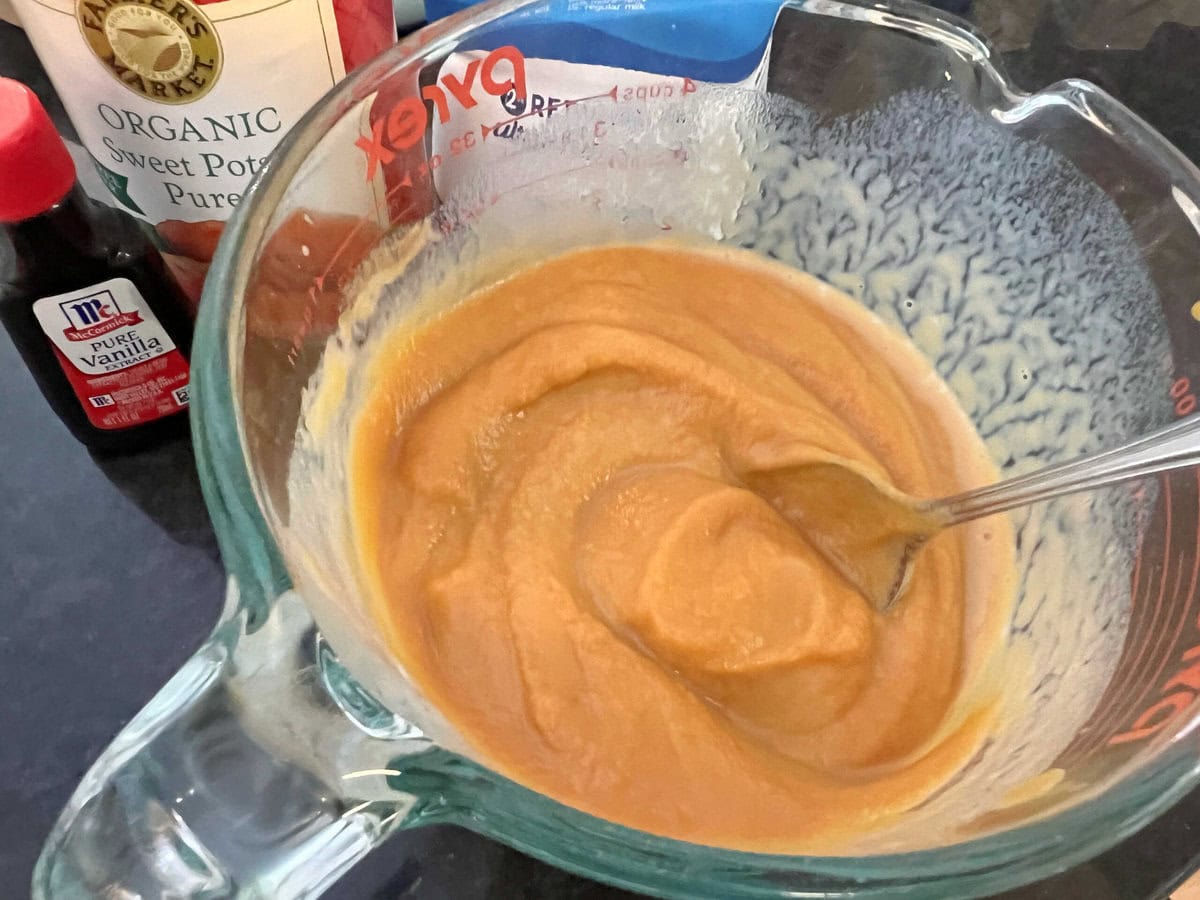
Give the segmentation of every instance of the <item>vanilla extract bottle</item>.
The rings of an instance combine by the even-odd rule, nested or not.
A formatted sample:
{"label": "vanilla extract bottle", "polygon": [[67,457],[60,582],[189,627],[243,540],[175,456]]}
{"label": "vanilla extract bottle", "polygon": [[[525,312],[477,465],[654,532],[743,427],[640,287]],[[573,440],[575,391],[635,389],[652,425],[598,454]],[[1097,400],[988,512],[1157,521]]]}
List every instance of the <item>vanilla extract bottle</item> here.
{"label": "vanilla extract bottle", "polygon": [[186,299],[147,235],[130,216],[90,200],[78,185],[73,160],[37,97],[21,82],[0,78],[0,320],[51,407],[75,437],[98,453],[130,450],[187,431],[191,323]]}

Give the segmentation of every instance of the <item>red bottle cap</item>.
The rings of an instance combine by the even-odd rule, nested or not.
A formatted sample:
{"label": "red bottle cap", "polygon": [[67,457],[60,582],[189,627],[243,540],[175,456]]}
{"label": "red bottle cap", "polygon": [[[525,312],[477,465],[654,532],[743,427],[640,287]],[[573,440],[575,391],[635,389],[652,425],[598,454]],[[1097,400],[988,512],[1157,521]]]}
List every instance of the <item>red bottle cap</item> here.
{"label": "red bottle cap", "polygon": [[28,87],[12,79],[0,78],[0,223],[12,223],[36,216],[58,203],[71,189],[76,176],[74,163],[63,141],[37,97]]}

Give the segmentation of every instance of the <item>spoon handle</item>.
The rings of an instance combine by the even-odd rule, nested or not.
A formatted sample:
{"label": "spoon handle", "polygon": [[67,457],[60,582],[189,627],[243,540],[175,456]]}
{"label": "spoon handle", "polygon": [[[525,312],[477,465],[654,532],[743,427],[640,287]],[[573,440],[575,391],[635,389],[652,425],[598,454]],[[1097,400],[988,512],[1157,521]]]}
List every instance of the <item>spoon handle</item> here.
{"label": "spoon handle", "polygon": [[1053,465],[1030,474],[1006,480],[931,503],[926,508],[948,518],[945,525],[952,525],[1030,504],[1179,468],[1200,465],[1200,416],[1194,416],[1110,450],[1065,463]]}

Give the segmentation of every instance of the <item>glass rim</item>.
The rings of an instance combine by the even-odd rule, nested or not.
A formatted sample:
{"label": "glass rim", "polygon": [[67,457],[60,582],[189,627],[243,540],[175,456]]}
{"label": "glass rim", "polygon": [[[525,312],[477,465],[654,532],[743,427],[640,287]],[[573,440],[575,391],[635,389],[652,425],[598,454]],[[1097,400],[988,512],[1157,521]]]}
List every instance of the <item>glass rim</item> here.
{"label": "glass rim", "polygon": [[[707,880],[700,890],[713,897],[824,896],[826,891],[846,896],[870,896],[904,887],[947,886],[983,893],[1035,880],[1090,858],[1140,829],[1200,782],[1200,755],[1180,746],[1200,728],[1200,704],[1190,706],[1180,729],[1156,743],[1152,754],[1102,791],[1022,825],[936,848],[866,855],[800,855],[760,853],[697,845],[628,828],[563,805],[477,763],[440,750],[419,770],[440,779],[439,789],[458,802],[422,811],[420,799],[407,824],[444,823],[469,827],[560,867],[630,888],[669,894],[684,888],[695,894],[697,877]],[[237,396],[241,377],[240,341],[245,314],[243,297],[275,212],[302,164],[334,123],[397,72],[429,58],[440,58],[485,24],[548,0],[492,0],[416,31],[336,85],[291,129],[256,177],[225,229],[206,282],[195,333],[193,367],[196,390],[191,423],[203,489],[227,567],[242,583],[243,606],[263,612],[289,582],[262,511],[265,503],[252,477]],[[1028,94],[1009,81],[986,37],[957,17],[909,0],[879,4],[866,0],[780,0],[778,7],[861,21],[949,45],[995,87],[1003,101],[992,113],[1003,122],[1018,121],[1047,103],[1064,103],[1084,112],[1107,138],[1137,150],[1200,208],[1200,170],[1135,113],[1089,82],[1069,78]],[[605,839],[649,855],[688,863],[686,875],[640,865],[631,858],[598,857],[587,845],[572,845],[570,834],[589,840]],[[488,793],[515,807],[498,820],[486,806],[470,808],[470,799]],[[832,879],[827,890],[807,884],[797,890],[787,886],[787,875]],[[1019,862],[1020,879],[1004,872]]]}

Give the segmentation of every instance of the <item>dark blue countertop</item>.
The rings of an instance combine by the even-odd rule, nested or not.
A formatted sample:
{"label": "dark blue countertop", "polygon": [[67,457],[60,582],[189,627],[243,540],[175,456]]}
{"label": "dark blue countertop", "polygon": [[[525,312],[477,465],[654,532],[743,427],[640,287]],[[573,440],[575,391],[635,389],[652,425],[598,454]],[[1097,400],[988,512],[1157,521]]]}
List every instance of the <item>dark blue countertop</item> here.
{"label": "dark blue countertop", "polygon": [[[184,440],[116,460],[95,460],[74,442],[45,404],[6,336],[0,335],[0,896],[24,897],[39,846],[77,781],[111,738],[190,654],[215,621],[222,600],[223,572],[200,494],[190,447]],[[1166,0],[1124,3],[1116,20],[1098,24],[1066,0],[943,0],[944,8],[971,14],[993,33],[1017,81],[1031,88],[1068,76],[1089,77],[1139,111],[1194,159],[1200,161],[1200,26],[1195,7]],[[596,900],[631,896],[560,872],[483,838],[455,828],[437,827],[399,834],[326,895],[341,900],[540,898]],[[1200,864],[1200,790],[1137,835],[1099,858],[1048,881],[1007,895],[1008,900],[1138,900],[1165,896]],[[0,73],[31,77],[29,55],[19,30],[0,22]]]}

